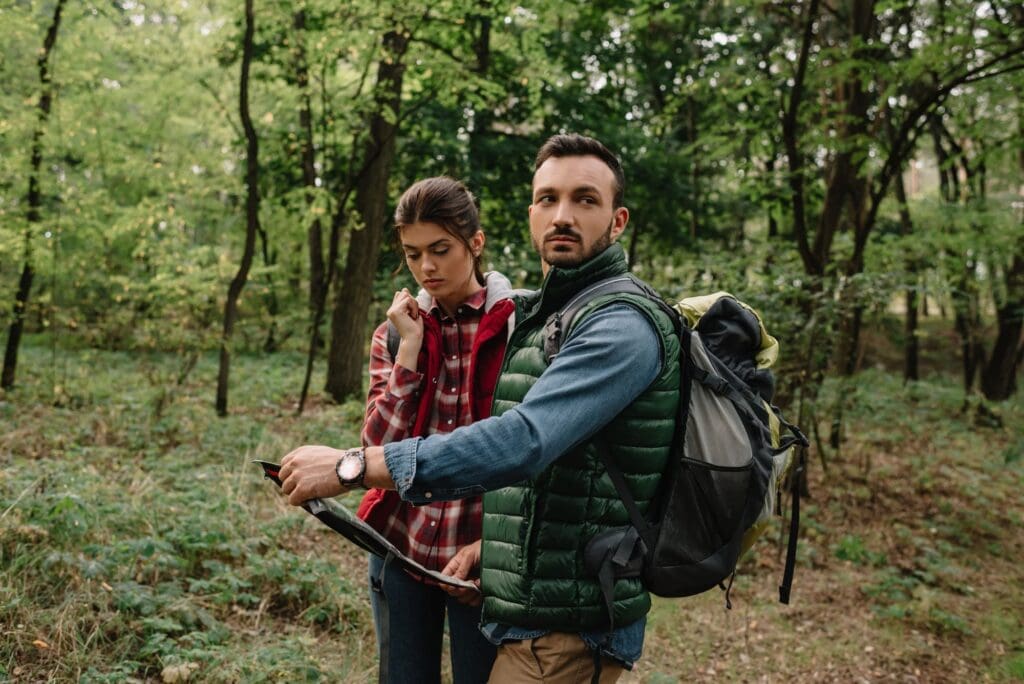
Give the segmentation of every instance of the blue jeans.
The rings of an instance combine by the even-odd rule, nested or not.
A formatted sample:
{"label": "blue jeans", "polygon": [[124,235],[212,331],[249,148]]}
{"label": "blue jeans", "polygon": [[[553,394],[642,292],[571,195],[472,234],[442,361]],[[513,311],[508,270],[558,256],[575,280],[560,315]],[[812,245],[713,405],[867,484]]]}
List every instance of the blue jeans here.
{"label": "blue jeans", "polygon": [[[451,664],[454,684],[474,684],[487,682],[497,650],[479,631],[480,608],[462,604],[437,587],[417,581],[399,567],[390,564],[385,570],[383,559],[371,554],[369,558],[370,595],[376,629],[381,668],[386,668],[387,676],[381,682],[400,684],[440,684],[442,648],[445,619],[447,613],[451,650]],[[387,627],[387,648],[382,648],[382,635],[384,623]]]}

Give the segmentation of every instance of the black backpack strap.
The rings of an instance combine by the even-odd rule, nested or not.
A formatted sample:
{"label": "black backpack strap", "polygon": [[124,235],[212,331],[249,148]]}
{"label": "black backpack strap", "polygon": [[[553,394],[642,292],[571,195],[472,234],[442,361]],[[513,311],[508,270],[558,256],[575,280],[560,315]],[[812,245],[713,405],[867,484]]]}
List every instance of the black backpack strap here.
{"label": "black backpack strap", "polygon": [[401,339],[396,327],[392,322],[388,321],[387,326],[386,346],[392,362],[396,359]]}
{"label": "black backpack strap", "polygon": [[785,551],[785,568],[782,572],[782,583],[778,588],[778,597],[779,603],[790,604],[790,593],[793,589],[793,572],[797,565],[797,542],[800,536],[800,479],[804,472],[803,456],[793,473],[793,510],[790,514],[790,538]]}
{"label": "black backpack strap", "polygon": [[565,334],[570,328],[580,310],[595,298],[606,294],[625,293],[635,294],[661,301],[654,292],[646,288],[629,274],[611,277],[597,282],[579,292],[560,309],[549,316],[543,329],[545,359],[549,363],[560,350]]}
{"label": "black backpack strap", "polygon": [[636,530],[645,546],[644,555],[653,550],[655,544],[654,531],[649,523],[641,513],[629,488],[622,472],[612,460],[607,446],[600,442],[597,446],[597,451],[614,486],[630,517],[631,524]]}

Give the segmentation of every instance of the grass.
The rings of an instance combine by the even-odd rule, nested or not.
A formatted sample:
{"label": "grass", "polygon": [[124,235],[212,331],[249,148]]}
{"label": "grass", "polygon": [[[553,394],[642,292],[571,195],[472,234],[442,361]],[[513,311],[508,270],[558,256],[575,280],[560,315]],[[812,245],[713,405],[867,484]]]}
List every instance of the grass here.
{"label": "grass", "polygon": [[6,428],[0,442],[0,611],[0,679],[73,681],[176,680],[188,676],[205,681],[266,681],[364,678],[374,668],[372,621],[356,556],[308,516],[286,506],[249,461],[254,458],[279,459],[292,447],[305,442],[347,443],[357,439],[361,406],[322,407],[296,419],[288,394],[301,383],[301,358],[285,356],[236,358],[233,416],[217,420],[212,412],[213,358],[203,359],[184,386],[167,387],[178,359],[85,351],[62,354],[60,392],[44,392],[48,353],[29,346],[22,357],[23,387],[0,402],[0,417]]}
{"label": "grass", "polygon": [[[363,409],[358,401],[336,406],[317,399],[301,418],[293,414],[304,361],[298,354],[235,357],[229,418],[213,415],[214,357],[203,357],[182,384],[176,381],[184,360],[174,355],[135,355],[88,350],[58,351],[32,344],[23,347],[18,388],[0,401],[0,681],[156,682],[373,681],[376,677],[375,648],[362,554],[305,514],[289,507],[249,460],[278,458],[301,443],[350,444],[356,440]],[[827,388],[823,402],[847,395],[845,440],[825,471],[813,460],[792,605],[777,604],[775,588],[781,575],[780,522],[745,561],[732,591],[733,610],[726,612],[720,591],[684,600],[655,600],[643,660],[624,682],[817,681],[897,680],[927,682],[1024,681],[1024,585],[1021,490],[1024,480],[1024,401],[1001,406],[1002,429],[979,427],[964,413],[956,383],[939,376],[908,386],[881,370]]]}

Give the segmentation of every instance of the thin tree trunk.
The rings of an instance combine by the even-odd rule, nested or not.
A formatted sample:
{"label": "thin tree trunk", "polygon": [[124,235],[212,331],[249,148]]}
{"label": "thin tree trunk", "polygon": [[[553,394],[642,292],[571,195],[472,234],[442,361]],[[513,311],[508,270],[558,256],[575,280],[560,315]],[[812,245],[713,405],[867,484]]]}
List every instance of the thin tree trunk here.
{"label": "thin tree trunk", "polygon": [[628,263],[631,269],[635,269],[636,265],[636,258],[640,228],[641,223],[638,222],[632,227],[628,245],[627,255]]}
{"label": "thin tree trunk", "polygon": [[[690,197],[692,204],[689,219],[689,236],[691,241],[696,241],[700,224],[701,202],[701,177],[700,160],[701,156],[698,152],[691,157],[690,190]],[[686,125],[688,144],[693,145],[697,144],[697,106],[693,97],[687,97],[687,118]]]}
{"label": "thin tree trunk", "polygon": [[277,252],[270,249],[268,236],[266,230],[257,222],[257,232],[260,242],[263,261],[268,270],[266,275],[267,285],[267,291],[265,299],[270,320],[268,331],[262,347],[264,352],[269,353],[276,351],[280,343],[289,337],[288,333],[279,341],[277,337],[277,316],[279,312],[279,304],[277,296],[275,283],[271,268],[276,264]]}
{"label": "thin tree trunk", "polygon": [[382,236],[385,228],[389,177],[395,154],[402,86],[405,66],[402,61],[409,42],[409,35],[400,28],[387,32],[383,37],[383,57],[379,63],[376,93],[377,106],[369,124],[370,133],[365,157],[368,163],[356,186],[356,206],[362,219],[363,228],[352,233],[341,283],[333,312],[326,384],[325,389],[337,402],[361,394],[366,326]]}
{"label": "thin tree trunk", "polygon": [[771,155],[767,160],[766,165],[767,175],[772,189],[770,195],[772,201],[767,213],[768,225],[768,237],[770,241],[779,236],[779,228],[778,219],[776,213],[778,204],[777,199],[778,199],[775,187],[775,153],[774,146]]}
{"label": "thin tree trunk", "polygon": [[12,312],[12,318],[5,350],[3,368],[0,374],[0,388],[9,389],[14,386],[20,341],[24,330],[24,321],[34,277],[34,269],[32,261],[32,235],[34,226],[41,222],[41,212],[42,198],[40,186],[40,171],[42,163],[42,140],[50,114],[52,102],[52,85],[49,64],[59,31],[64,0],[58,0],[37,63],[41,89],[37,109],[37,120],[32,140],[31,161],[27,199],[26,225],[24,237],[24,260]]}
{"label": "thin tree trunk", "polygon": [[[905,381],[915,381],[919,379],[918,301],[918,291],[916,286],[920,282],[919,265],[917,258],[909,258],[906,266],[908,274],[913,278],[913,284],[908,286],[905,291],[906,316],[905,321],[904,377]],[[895,179],[895,193],[898,201],[902,236],[907,237],[913,233],[913,225],[907,202],[906,191],[902,174],[896,174]]]}
{"label": "thin tree trunk", "polygon": [[[468,179],[471,190],[481,198],[491,185],[487,182],[486,170],[489,166],[489,142],[494,114],[492,108],[487,105],[473,109],[473,124],[469,139],[469,162]],[[479,77],[486,78],[491,67],[491,40],[492,20],[489,14],[491,3],[487,0],[480,0],[476,4],[480,14],[468,14],[466,24],[471,27],[478,27],[478,31],[473,37],[472,41],[475,63],[472,70]]]}
{"label": "thin tree trunk", "polygon": [[[303,184],[307,191],[305,197],[307,210],[311,208],[314,202],[314,191],[316,184],[315,152],[312,123],[311,100],[309,89],[309,76],[305,45],[306,12],[304,4],[293,16],[293,24],[295,31],[295,66],[297,86],[300,92],[299,124],[302,135],[301,155]],[[310,270],[309,297],[309,309],[311,313],[321,306],[326,296],[327,285],[323,253],[323,235],[321,219],[315,215],[310,222],[307,234]]]}
{"label": "thin tree trunk", "polygon": [[[329,283],[324,263],[322,222],[318,216],[312,216],[307,233],[310,269],[309,280],[309,306],[310,316],[309,345],[305,375],[298,405],[298,413],[302,412],[307,397],[314,360],[321,346],[320,327],[326,307],[326,301]],[[312,208],[316,183],[315,150],[312,123],[311,98],[309,91],[309,75],[305,44],[306,12],[304,4],[293,16],[293,26],[295,30],[295,60],[296,80],[300,93],[299,122],[303,137],[301,154],[303,183],[307,190],[305,198],[307,210]],[[344,215],[339,210],[338,218]]]}
{"label": "thin tree trunk", "polygon": [[806,211],[806,192],[804,180],[804,159],[800,150],[799,119],[799,112],[804,98],[805,80],[811,45],[813,41],[813,26],[818,17],[819,0],[810,0],[803,18],[803,33],[795,78],[789,94],[788,108],[783,111],[781,124],[789,171],[787,178],[790,190],[794,229],[794,236],[806,273],[813,276],[820,276],[824,274],[824,267],[810,249]]}
{"label": "thin tree trunk", "polygon": [[253,56],[254,26],[253,0],[245,0],[245,26],[240,76],[239,111],[245,134],[247,145],[246,183],[247,187],[246,214],[246,234],[242,258],[238,271],[229,286],[225,304],[216,395],[216,411],[219,416],[227,416],[228,404],[228,385],[231,359],[230,342],[238,312],[238,299],[245,285],[253,260],[257,235],[259,231],[259,210],[260,200],[258,184],[259,169],[258,160],[258,140],[249,111],[249,73]]}

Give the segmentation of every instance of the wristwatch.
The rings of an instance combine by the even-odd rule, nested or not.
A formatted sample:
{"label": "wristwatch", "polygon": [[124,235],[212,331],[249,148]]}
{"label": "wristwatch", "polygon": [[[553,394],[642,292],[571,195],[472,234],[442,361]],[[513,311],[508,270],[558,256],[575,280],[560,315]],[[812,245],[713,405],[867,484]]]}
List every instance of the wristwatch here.
{"label": "wristwatch", "polygon": [[355,487],[365,487],[364,480],[366,469],[364,448],[353,448],[345,451],[336,463],[336,473],[341,486],[345,489],[349,489]]}

